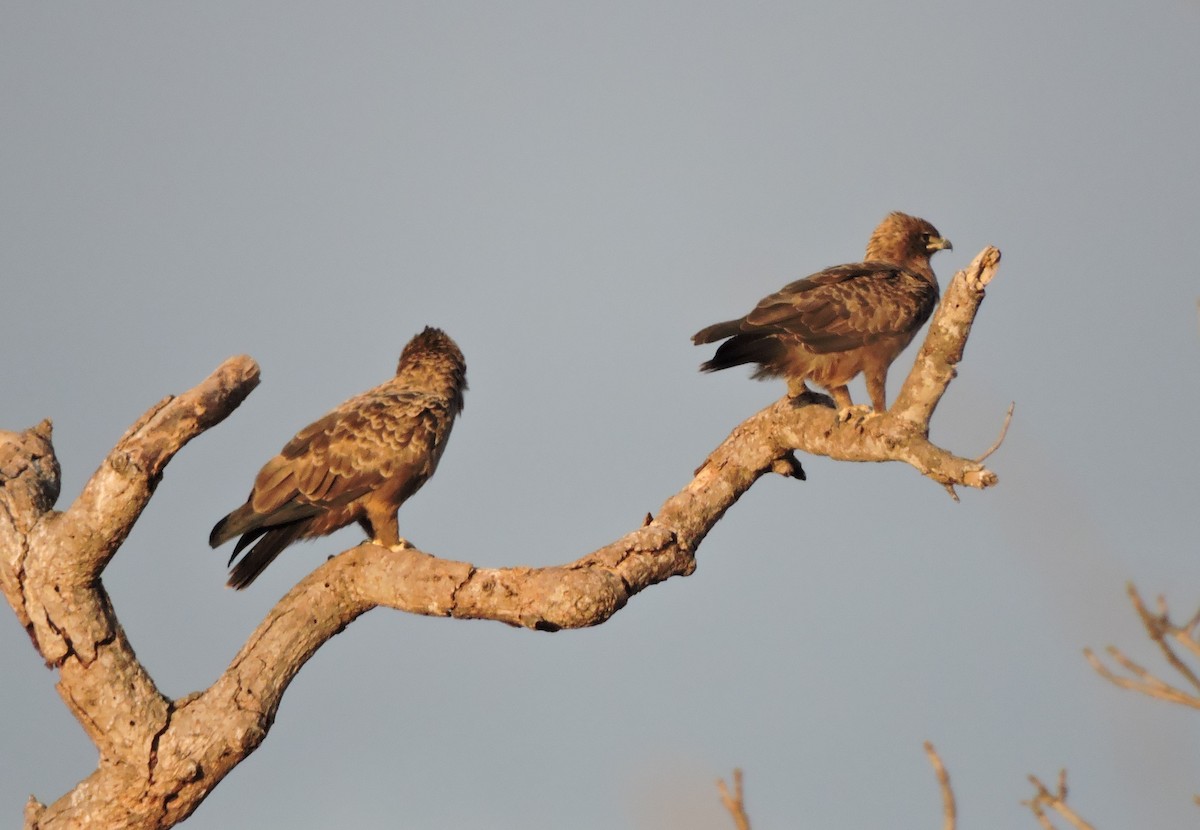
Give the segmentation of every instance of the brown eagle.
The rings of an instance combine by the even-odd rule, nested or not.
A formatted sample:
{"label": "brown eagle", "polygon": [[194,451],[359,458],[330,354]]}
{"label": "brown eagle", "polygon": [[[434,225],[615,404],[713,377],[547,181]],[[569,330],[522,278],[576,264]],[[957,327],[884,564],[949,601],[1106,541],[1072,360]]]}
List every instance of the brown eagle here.
{"label": "brown eagle", "polygon": [[758,363],[754,378],[787,377],[789,397],[798,398],[808,393],[807,379],[829,390],[842,414],[853,406],[846,384],[862,371],[875,412],[886,410],[885,380],[889,365],[910,342],[936,306],[940,291],[929,261],[934,252],[953,247],[928,221],[894,211],[878,225],[867,244],[865,261],[831,267],[788,285],[761,300],[745,317],[708,326],[691,337],[695,345],[724,340],[711,360],[701,364],[701,371],[710,372],[748,363]]}
{"label": "brown eagle", "polygon": [[375,543],[386,546],[407,544],[399,536],[396,510],[434,474],[455,420],[463,407],[467,386],[464,356],[452,339],[439,329],[427,327],[404,347],[393,379],[348,400],[300,432],[259,471],[247,502],[214,525],[209,541],[213,549],[241,534],[229,562],[248,546],[255,544],[232,569],[228,585],[238,589],[248,586],[282,550],[297,540],[320,537],[357,521]]}

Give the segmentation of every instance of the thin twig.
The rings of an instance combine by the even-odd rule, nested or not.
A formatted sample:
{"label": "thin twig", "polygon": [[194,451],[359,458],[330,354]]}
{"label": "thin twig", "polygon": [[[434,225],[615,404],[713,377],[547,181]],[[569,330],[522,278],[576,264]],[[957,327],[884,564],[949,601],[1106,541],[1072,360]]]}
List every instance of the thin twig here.
{"label": "thin twig", "polygon": [[1010,425],[1015,407],[1015,401],[1010,403],[999,435],[995,442],[981,455],[974,460],[980,464],[996,451],[1001,445],[1005,439]]}
{"label": "thin twig", "polygon": [[1093,830],[1095,828],[1066,805],[1067,793],[1066,772],[1064,768],[1060,773],[1056,791],[1051,792],[1040,779],[1033,775],[1028,776],[1036,791],[1033,798],[1022,803],[1028,807],[1045,830],[1054,830],[1054,825],[1046,814],[1046,808],[1053,810],[1078,830]]}
{"label": "thin twig", "polygon": [[737,830],[750,830],[750,824],[745,809],[743,794],[743,776],[741,768],[736,768],[733,772],[734,791],[731,795],[724,779],[718,779],[717,786],[722,803],[732,816]]}
{"label": "thin twig", "polygon": [[1200,658],[1200,643],[1196,638],[1196,622],[1189,621],[1188,625],[1180,627],[1172,632],[1172,637],[1181,645],[1198,658]]}
{"label": "thin twig", "polygon": [[[1200,699],[1157,678],[1147,670],[1127,657],[1124,653],[1110,645],[1106,650],[1112,659],[1134,677],[1124,677],[1116,676],[1110,671],[1101,673],[1104,677],[1120,687],[1138,691],[1146,695],[1170,702],[1200,708]],[[1096,664],[1094,656],[1090,660],[1095,668]]]}
{"label": "thin twig", "polygon": [[944,821],[943,826],[944,830],[956,830],[956,804],[948,773],[945,767],[931,742],[925,741],[924,748],[937,777],[942,796]]}
{"label": "thin twig", "polygon": [[1194,631],[1200,624],[1200,608],[1197,611],[1181,629],[1189,633],[1194,633]]}
{"label": "thin twig", "polygon": [[1152,616],[1146,608],[1133,584],[1128,587],[1131,599],[1142,620],[1148,634],[1159,647],[1168,663],[1191,683],[1194,688],[1200,691],[1200,680],[1192,670],[1176,654],[1170,644],[1165,639],[1168,634],[1176,634],[1181,630],[1170,622],[1165,600],[1161,595],[1158,599],[1160,613]]}
{"label": "thin twig", "polygon": [[[1134,585],[1130,584],[1127,590],[1132,604],[1141,621],[1148,636],[1158,647],[1167,663],[1195,689],[1200,693],[1200,676],[1180,657],[1171,641],[1185,648],[1196,657],[1200,657],[1200,645],[1195,636],[1200,614],[1192,617],[1185,626],[1181,627],[1171,622],[1165,598],[1160,596],[1156,601],[1157,613],[1151,613]],[[1105,649],[1109,656],[1126,674],[1121,676],[1104,664],[1091,649],[1084,649],[1085,657],[1094,670],[1102,677],[1115,685],[1166,701],[1200,709],[1200,696],[1167,683],[1133,660],[1120,650],[1110,645]]]}
{"label": "thin twig", "polygon": [[1031,800],[1023,803],[1030,808],[1041,827],[1045,830],[1056,830],[1056,828],[1047,816],[1039,803]]}

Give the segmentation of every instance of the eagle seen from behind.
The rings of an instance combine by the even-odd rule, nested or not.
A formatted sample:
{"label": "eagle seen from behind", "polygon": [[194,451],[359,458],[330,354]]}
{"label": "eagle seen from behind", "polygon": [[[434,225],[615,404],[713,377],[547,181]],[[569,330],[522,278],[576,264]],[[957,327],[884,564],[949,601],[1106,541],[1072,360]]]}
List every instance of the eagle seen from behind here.
{"label": "eagle seen from behind", "polygon": [[741,318],[711,325],[692,335],[696,345],[724,340],[712,358],[700,367],[709,372],[749,363],[757,364],[754,378],[787,377],[789,397],[798,398],[808,393],[807,379],[828,390],[842,414],[853,406],[846,383],[862,372],[875,412],[886,410],[886,370],[931,315],[940,293],[929,259],[935,252],[953,247],[928,221],[894,211],[874,231],[867,246],[865,261],[831,267],[795,282],[762,299],[750,313]]}
{"label": "eagle seen from behind", "polygon": [[247,501],[216,524],[208,542],[215,548],[239,535],[230,563],[248,546],[253,545],[233,567],[227,584],[238,589],[248,586],[282,550],[294,542],[326,535],[357,521],[375,543],[388,547],[406,544],[398,534],[397,509],[432,476],[444,450],[455,419],[462,409],[467,386],[465,359],[455,342],[439,329],[427,327],[404,347],[394,378],[347,401],[301,431],[259,471]]}

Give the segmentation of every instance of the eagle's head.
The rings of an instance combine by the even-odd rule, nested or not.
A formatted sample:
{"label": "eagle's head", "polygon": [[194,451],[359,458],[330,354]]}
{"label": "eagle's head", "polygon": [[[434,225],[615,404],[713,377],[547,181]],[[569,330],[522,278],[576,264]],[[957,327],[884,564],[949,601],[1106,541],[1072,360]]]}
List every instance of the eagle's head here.
{"label": "eagle's head", "polygon": [[893,212],[886,217],[874,231],[867,246],[866,260],[888,262],[916,270],[927,270],[929,258],[938,251],[952,249],[952,243],[940,234],[932,224],[925,220],[899,212]]}
{"label": "eagle's head", "polygon": [[456,397],[461,408],[462,393],[467,389],[465,357],[455,342],[443,330],[427,325],[424,330],[412,338],[404,348],[398,362],[397,375],[425,386]]}

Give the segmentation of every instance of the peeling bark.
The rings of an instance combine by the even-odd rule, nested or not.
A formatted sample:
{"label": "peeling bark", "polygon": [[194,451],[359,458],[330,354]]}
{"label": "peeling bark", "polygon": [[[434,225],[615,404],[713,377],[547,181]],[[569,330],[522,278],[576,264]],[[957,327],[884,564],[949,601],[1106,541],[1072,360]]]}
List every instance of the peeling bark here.
{"label": "peeling bark", "polygon": [[712,527],[758,478],[770,472],[804,478],[793,450],[848,461],[902,461],[953,492],[953,486],[990,487],[998,478],[983,463],[954,455],[928,441],[930,417],[953,378],[986,286],[998,266],[1000,251],[988,247],[951,281],[912,369],[891,411],[841,421],[832,407],[784,398],[744,421],[708,456],[687,485],[629,534],[569,564],[551,567],[482,568],[408,548],[393,550],[364,543],[327,561],[303,579],[277,603],[224,672],[207,690],[172,701],[162,694],[133,652],[100,578],[151,497],[167,462],[189,441],[230,414],[258,383],[258,366],[247,356],[231,358],[192,391],[158,402],[126,432],[67,511],[52,509],[59,493],[59,466],[53,451],[49,420],[20,433],[0,432],[0,588],[44,660],[59,672],[58,692],[101,752],[97,770],[49,807],[31,798],[25,809],[25,829],[92,828],[170,828],[191,814],[213,788],[266,738],[285,689],[308,659],[327,641],[363,613],[381,606],[423,615],[493,620],[537,630],[551,631],[602,624],[647,586],[695,571],[695,552]]}

